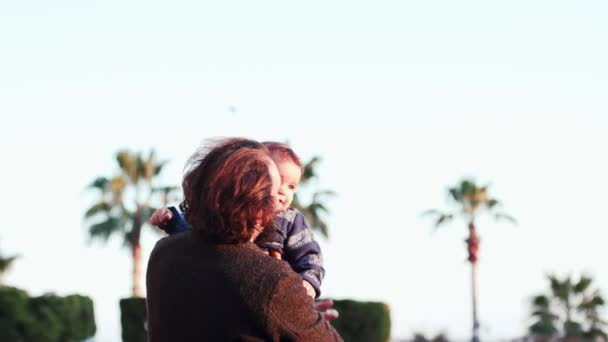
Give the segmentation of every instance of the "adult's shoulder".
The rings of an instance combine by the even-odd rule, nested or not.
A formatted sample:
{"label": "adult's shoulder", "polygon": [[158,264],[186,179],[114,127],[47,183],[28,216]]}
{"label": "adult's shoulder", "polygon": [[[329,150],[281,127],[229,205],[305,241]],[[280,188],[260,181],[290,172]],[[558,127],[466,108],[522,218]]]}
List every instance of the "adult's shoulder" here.
{"label": "adult's shoulder", "polygon": [[189,231],[187,232],[179,233],[166,236],[162,238],[157,241],[154,247],[154,249],[161,249],[166,248],[166,246],[173,244],[183,243],[183,241],[186,237],[190,235],[192,233]]}
{"label": "adult's shoulder", "polygon": [[191,238],[191,231],[186,231],[188,232],[179,233],[163,237],[157,241],[154,247],[151,252],[150,257],[151,259],[159,254],[170,253],[174,251],[181,250],[188,242]]}

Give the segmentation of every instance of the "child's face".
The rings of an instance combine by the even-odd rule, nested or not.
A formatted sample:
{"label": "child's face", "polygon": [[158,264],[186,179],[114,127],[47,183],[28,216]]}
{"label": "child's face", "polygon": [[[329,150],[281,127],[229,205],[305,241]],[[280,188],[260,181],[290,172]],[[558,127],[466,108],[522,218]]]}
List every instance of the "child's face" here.
{"label": "child's face", "polygon": [[281,211],[290,207],[292,203],[295,192],[299,184],[302,175],[302,171],[300,167],[290,159],[282,156],[273,155],[272,156],[278,168],[281,181],[278,193],[279,195],[279,201],[278,210]]}

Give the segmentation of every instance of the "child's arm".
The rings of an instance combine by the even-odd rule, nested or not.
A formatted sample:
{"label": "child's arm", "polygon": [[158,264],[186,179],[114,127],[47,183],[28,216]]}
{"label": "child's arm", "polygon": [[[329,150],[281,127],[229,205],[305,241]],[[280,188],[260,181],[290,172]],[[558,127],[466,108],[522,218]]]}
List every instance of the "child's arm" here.
{"label": "child's arm", "polygon": [[322,257],[319,244],[314,239],[313,234],[304,216],[300,211],[293,209],[288,209],[279,219],[287,219],[286,237],[284,247],[285,258],[289,263],[295,272],[297,272],[314,289],[315,295],[315,299],[319,297],[321,292],[320,289],[325,272],[322,263]]}
{"label": "child's arm", "polygon": [[165,231],[167,234],[171,235],[177,233],[186,231],[191,230],[191,226],[186,222],[184,216],[174,207],[169,207],[168,209],[162,208],[155,211],[151,217],[150,222],[154,225]]}

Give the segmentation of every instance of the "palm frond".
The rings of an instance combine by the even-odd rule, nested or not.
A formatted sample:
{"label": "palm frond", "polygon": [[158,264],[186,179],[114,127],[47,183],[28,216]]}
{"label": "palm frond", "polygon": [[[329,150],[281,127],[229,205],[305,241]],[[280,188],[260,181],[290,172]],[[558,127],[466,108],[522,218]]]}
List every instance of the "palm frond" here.
{"label": "palm frond", "polygon": [[444,213],[436,209],[429,209],[427,210],[426,210],[419,215],[424,216],[436,216]]}
{"label": "palm frond", "polygon": [[142,173],[144,178],[147,182],[151,182],[153,177],[157,174],[155,173],[156,167],[155,160],[151,160],[149,159],[144,162],[144,166],[143,171]]}
{"label": "palm frond", "polygon": [[132,155],[130,151],[126,150],[120,150],[116,155],[116,160],[118,164],[120,169],[124,171],[125,173],[129,174],[135,165],[134,164],[134,160]]}
{"label": "palm frond", "polygon": [[460,188],[449,188],[449,190],[448,191],[451,196],[452,200],[456,202],[456,203],[460,203],[462,202],[463,194]]}
{"label": "palm frond", "polygon": [[160,187],[153,187],[151,191],[154,193],[161,193],[166,194],[180,190],[181,190],[181,187],[175,186],[164,186]]}
{"label": "palm frond", "polygon": [[150,176],[153,176],[154,167],[156,164],[156,153],[154,149],[151,149],[145,161],[145,164],[153,166],[151,169],[152,173],[151,172]]}
{"label": "palm frond", "polygon": [[137,156],[129,151],[125,150],[117,152],[116,159],[120,168],[123,172],[133,184],[137,184]]}
{"label": "palm frond", "polygon": [[592,282],[592,278],[588,276],[581,276],[581,277],[578,282],[574,284],[573,289],[574,293],[582,293],[590,286]]}
{"label": "palm frond", "polygon": [[142,157],[141,153],[138,153],[135,158],[136,162],[136,169],[134,183],[137,184],[141,178],[145,179],[146,173],[146,162]]}
{"label": "palm frond", "polygon": [[501,203],[497,200],[492,198],[485,200],[485,206],[490,210],[491,210],[499,205]]}
{"label": "palm frond", "polygon": [[437,218],[434,224],[434,230],[436,230],[441,226],[448,223],[453,219],[453,215],[451,214],[443,214],[438,217]]}
{"label": "palm frond", "polygon": [[554,314],[547,310],[540,310],[540,309],[532,312],[531,315],[533,317],[538,317],[545,320],[556,320],[560,317],[558,315]]}
{"label": "palm frond", "polygon": [[590,305],[595,306],[595,307],[604,306],[606,302],[605,301],[602,296],[598,293],[596,293],[592,298],[590,301]]}
{"label": "palm frond", "polygon": [[427,210],[420,215],[425,216],[430,216],[432,217],[434,222],[433,225],[433,231],[437,230],[439,227],[450,222],[453,219],[454,215],[450,213],[445,213],[440,211],[436,209],[429,209],[431,210]]}
{"label": "palm frond", "polygon": [[105,190],[108,184],[109,180],[105,177],[97,177],[92,183],[88,185],[88,188],[95,188],[100,190],[103,191]]}
{"label": "palm frond", "polygon": [[548,308],[550,303],[549,299],[547,296],[543,295],[537,295],[532,298],[532,304],[534,307],[543,308]]}
{"label": "palm frond", "polygon": [[317,223],[318,231],[319,229],[320,233],[325,237],[323,238],[329,239],[329,234],[328,227],[326,223],[322,221],[321,221]]}
{"label": "palm frond", "polygon": [[552,336],[557,334],[558,333],[558,329],[550,322],[538,321],[530,326],[528,329],[530,333],[534,335],[547,336]]}
{"label": "palm frond", "polygon": [[4,257],[0,256],[0,274],[6,272],[17,258],[19,257],[17,256]]}
{"label": "palm frond", "polygon": [[513,224],[517,224],[518,223],[516,219],[508,214],[498,212],[500,213],[494,213],[494,218],[497,220],[504,220],[509,222]]}
{"label": "palm frond", "polygon": [[316,169],[318,164],[321,160],[321,158],[316,156],[314,156],[311,160],[306,163],[305,164],[303,170],[304,168],[301,178],[301,184],[305,184],[309,182],[311,180],[317,177]]}
{"label": "palm frond", "polygon": [[103,201],[95,204],[88,209],[85,213],[85,218],[90,218],[95,215],[99,213],[107,213],[111,210],[112,206],[111,204],[105,201]]}
{"label": "palm frond", "polygon": [[312,212],[313,212],[317,217],[319,212],[329,213],[329,211],[326,206],[321,203],[317,202],[313,202],[308,206],[308,210]]}
{"label": "palm frond", "polygon": [[558,279],[555,275],[548,275],[548,280],[549,278],[551,290],[554,296],[562,301],[567,301],[569,297],[570,291],[572,287],[571,284],[571,277],[569,276],[562,281]]}
{"label": "palm frond", "polygon": [[120,231],[124,231],[125,229],[123,222],[120,218],[113,217],[109,217],[107,220],[94,224],[89,227],[89,234],[92,239],[97,239],[102,240],[103,243],[107,242],[110,236],[115,233]]}
{"label": "palm frond", "polygon": [[336,196],[336,192],[335,192],[331,190],[321,190],[319,191],[315,191],[315,193],[313,195],[313,201],[317,201],[318,200],[322,197],[332,197]]}
{"label": "palm frond", "polygon": [[162,170],[164,167],[168,162],[169,161],[162,161],[155,164],[154,171],[154,176],[158,175]]}
{"label": "palm frond", "polygon": [[589,297],[585,297],[579,305],[578,307],[579,311],[593,311],[599,308],[600,307],[605,305],[605,301],[601,295],[597,290],[593,295]]}
{"label": "palm frond", "polygon": [[477,189],[479,189],[475,183],[475,181],[471,179],[465,179],[461,181],[460,186],[460,191],[463,196],[471,196],[479,190]]}

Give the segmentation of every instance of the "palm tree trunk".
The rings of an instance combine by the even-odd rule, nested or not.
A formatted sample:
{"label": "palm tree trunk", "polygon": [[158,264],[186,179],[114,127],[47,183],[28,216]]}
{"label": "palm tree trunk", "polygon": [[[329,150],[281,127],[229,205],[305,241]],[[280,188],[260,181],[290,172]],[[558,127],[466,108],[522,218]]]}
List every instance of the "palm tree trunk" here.
{"label": "palm tree trunk", "polygon": [[472,303],[473,321],[472,338],[472,342],[479,342],[479,323],[477,309],[477,267],[476,263],[471,263],[471,270],[472,292]]}
{"label": "palm tree trunk", "polygon": [[141,230],[143,223],[143,219],[141,214],[141,210],[138,208],[135,213],[134,217],[133,228],[132,232],[131,239],[133,266],[133,280],[132,297],[142,297],[140,281],[141,275],[141,251],[140,238]]}
{"label": "palm tree trunk", "polygon": [[468,256],[468,260],[471,264],[471,278],[472,300],[473,325],[472,330],[472,342],[479,342],[479,323],[477,307],[477,265],[479,246],[480,240],[476,231],[474,223],[470,221],[469,226],[469,236],[467,240]]}
{"label": "palm tree trunk", "polygon": [[140,281],[141,269],[141,246],[139,243],[133,247],[132,251],[133,265],[133,280],[132,297],[142,297]]}

